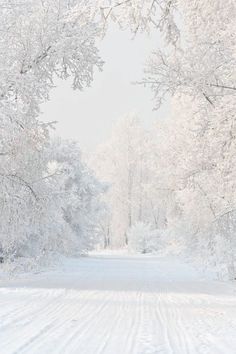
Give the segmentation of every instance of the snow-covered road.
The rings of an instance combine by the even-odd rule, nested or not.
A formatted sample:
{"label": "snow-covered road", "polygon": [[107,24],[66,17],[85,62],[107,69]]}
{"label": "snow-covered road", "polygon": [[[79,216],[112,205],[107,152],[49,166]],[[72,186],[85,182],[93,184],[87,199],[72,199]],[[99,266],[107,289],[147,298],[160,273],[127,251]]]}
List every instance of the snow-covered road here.
{"label": "snow-covered road", "polygon": [[108,255],[69,260],[59,270],[33,275],[16,280],[0,282],[0,354],[18,353],[39,354],[69,353],[84,354],[232,354],[236,354],[236,294],[232,284],[203,280],[196,271],[174,259],[157,258],[148,256],[130,257],[123,255]]}

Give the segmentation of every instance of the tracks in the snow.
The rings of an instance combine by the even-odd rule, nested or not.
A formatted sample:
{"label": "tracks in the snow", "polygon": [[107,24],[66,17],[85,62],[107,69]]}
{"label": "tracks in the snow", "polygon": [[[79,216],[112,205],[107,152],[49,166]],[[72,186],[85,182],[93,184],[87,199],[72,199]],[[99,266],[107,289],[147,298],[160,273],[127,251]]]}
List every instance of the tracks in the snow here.
{"label": "tracks in the snow", "polygon": [[200,281],[197,274],[180,264],[154,258],[97,257],[71,261],[63,271],[49,273],[45,276],[32,277],[30,281],[10,282],[0,289],[0,354],[22,353],[35,354],[181,354],[236,354],[236,341],[234,337],[236,330],[236,298],[230,291],[226,291],[223,284]]}

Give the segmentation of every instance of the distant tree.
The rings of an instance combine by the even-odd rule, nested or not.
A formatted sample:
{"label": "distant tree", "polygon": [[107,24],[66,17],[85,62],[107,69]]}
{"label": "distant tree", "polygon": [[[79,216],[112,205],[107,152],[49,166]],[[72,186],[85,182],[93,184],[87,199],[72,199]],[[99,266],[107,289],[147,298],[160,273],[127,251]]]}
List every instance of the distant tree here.
{"label": "distant tree", "polygon": [[145,134],[140,124],[138,117],[134,114],[128,114],[120,119],[114,127],[112,133],[111,139],[98,148],[91,160],[98,177],[106,182],[110,185],[108,189],[106,200],[111,210],[109,233],[110,233],[110,244],[114,247],[121,247],[128,244],[127,234],[127,230],[132,226],[134,222],[141,219],[144,211],[143,196],[144,168],[144,155]]}
{"label": "distant tree", "polygon": [[152,230],[151,226],[152,225],[141,222],[136,222],[128,231],[128,241],[129,239],[128,245],[130,250],[133,251],[145,254],[148,253],[152,252],[156,250],[160,247],[159,240],[156,230]]}

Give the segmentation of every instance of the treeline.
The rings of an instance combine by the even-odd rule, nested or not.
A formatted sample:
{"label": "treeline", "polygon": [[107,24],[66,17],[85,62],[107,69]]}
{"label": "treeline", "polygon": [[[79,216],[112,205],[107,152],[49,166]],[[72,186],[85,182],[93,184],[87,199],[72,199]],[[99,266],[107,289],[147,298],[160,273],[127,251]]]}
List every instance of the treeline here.
{"label": "treeline", "polygon": [[157,251],[163,251],[167,248],[184,255],[207,266],[216,266],[220,274],[224,272],[232,278],[236,275],[234,268],[236,245],[235,233],[236,229],[236,214],[233,206],[236,200],[233,174],[235,164],[227,163],[218,139],[214,140],[213,135],[217,135],[216,129],[202,132],[200,123],[202,118],[194,110],[194,105],[185,98],[172,101],[173,113],[168,117],[159,120],[148,130],[144,129],[139,118],[134,114],[129,114],[121,118],[114,126],[111,137],[107,142],[98,147],[90,162],[97,174],[98,178],[106,182],[110,187],[104,197],[109,211],[100,223],[104,246],[113,248],[126,247],[143,253]]}

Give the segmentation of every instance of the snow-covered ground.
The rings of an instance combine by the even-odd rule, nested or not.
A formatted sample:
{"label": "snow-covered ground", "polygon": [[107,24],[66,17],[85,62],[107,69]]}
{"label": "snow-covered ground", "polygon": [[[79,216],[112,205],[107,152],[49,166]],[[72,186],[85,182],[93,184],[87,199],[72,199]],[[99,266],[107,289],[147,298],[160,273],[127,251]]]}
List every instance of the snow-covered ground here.
{"label": "snow-covered ground", "polygon": [[236,285],[206,280],[188,265],[183,264],[175,259],[150,256],[131,256],[119,254],[98,255],[65,261],[57,270],[20,277],[16,280],[2,280],[0,292],[0,354],[18,353],[43,354],[63,353],[90,354],[196,354],[236,354]]}

